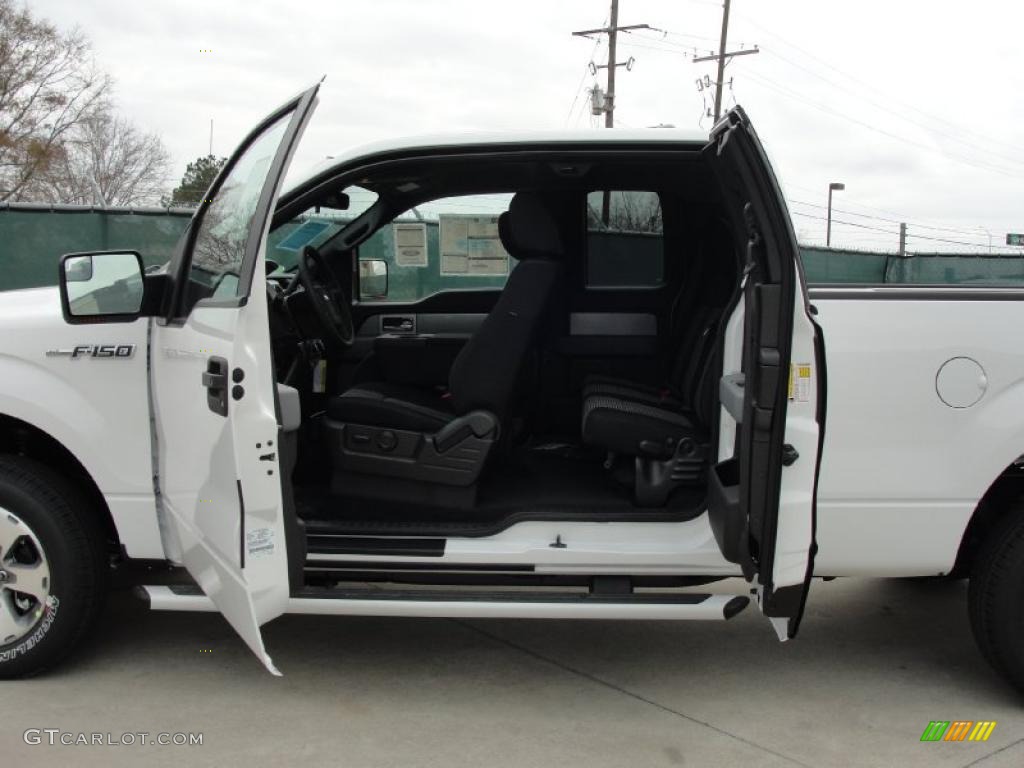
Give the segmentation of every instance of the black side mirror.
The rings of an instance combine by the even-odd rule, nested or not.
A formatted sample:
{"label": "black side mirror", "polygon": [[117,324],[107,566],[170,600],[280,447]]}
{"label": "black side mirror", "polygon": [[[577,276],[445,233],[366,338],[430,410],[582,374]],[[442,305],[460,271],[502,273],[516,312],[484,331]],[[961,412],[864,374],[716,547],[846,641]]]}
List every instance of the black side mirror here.
{"label": "black side mirror", "polygon": [[388,291],[388,262],[378,259],[359,260],[359,293],[360,299],[383,299],[387,297]]}

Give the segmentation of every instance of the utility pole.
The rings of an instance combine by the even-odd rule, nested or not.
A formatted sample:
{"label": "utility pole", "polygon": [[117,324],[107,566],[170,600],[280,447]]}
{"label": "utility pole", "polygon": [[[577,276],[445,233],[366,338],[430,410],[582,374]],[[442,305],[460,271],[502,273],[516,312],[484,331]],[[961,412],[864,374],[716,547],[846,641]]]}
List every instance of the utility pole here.
{"label": "utility pole", "polygon": [[638,29],[651,29],[649,24],[618,25],[618,0],[612,0],[609,19],[609,26],[595,29],[591,29],[572,32],[572,35],[589,38],[594,35],[606,34],[608,38],[608,61],[606,65],[596,65],[591,62],[591,72],[596,74],[597,70],[603,68],[607,69],[606,78],[606,88],[602,104],[595,98],[594,114],[605,113],[605,128],[611,128],[614,124],[615,92],[615,74],[618,67],[625,66],[627,70],[631,69],[634,60],[631,56],[626,62],[617,62],[617,33],[621,31],[628,31]]}
{"label": "utility pole", "polygon": [[211,156],[213,155],[212,151],[213,135],[213,129],[214,121],[211,117],[210,124],[209,147],[208,155]]}
{"label": "utility pole", "polygon": [[614,121],[616,54],[618,11],[618,0],[611,0],[610,19],[608,38],[607,84],[606,93],[607,106],[605,112],[605,128],[612,128]]}
{"label": "utility pole", "polygon": [[720,119],[724,82],[724,73],[725,67],[729,60],[736,56],[755,54],[759,53],[757,46],[751,49],[743,49],[727,53],[727,44],[728,28],[731,0],[724,0],[719,53],[706,56],[693,58],[693,62],[717,61],[717,71],[716,90],[714,106],[714,119],[716,123]]}
{"label": "utility pole", "polygon": [[906,256],[906,245],[907,227],[906,223],[900,223],[899,248],[899,254],[902,258]]}
{"label": "utility pole", "polygon": [[[603,111],[605,118],[605,128],[612,128],[614,124],[615,94],[615,76],[617,67],[625,66],[629,72],[634,60],[631,56],[626,62],[618,63],[616,57],[618,32],[651,28],[647,23],[622,26],[618,26],[618,0],[611,0],[609,23],[607,27],[572,32],[572,35],[589,38],[596,34],[606,34],[608,38],[608,61],[606,65],[596,65],[591,62],[591,72],[596,74],[596,69],[606,68],[606,89],[603,100],[597,98],[596,89],[593,98],[592,113],[597,114]],[[602,220],[607,227],[610,216],[610,193],[605,189],[602,202]]]}
{"label": "utility pole", "polygon": [[721,108],[724,77],[725,59],[725,55],[727,40],[730,5],[731,0],[724,0],[719,53],[717,64],[717,83],[714,112],[714,120],[717,122],[721,114]]}

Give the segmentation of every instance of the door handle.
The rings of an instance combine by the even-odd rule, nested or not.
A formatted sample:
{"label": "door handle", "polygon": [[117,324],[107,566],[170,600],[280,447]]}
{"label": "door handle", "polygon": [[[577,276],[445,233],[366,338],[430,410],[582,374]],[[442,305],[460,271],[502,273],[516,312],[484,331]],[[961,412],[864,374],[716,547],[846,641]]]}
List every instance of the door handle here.
{"label": "door handle", "polygon": [[202,375],[202,385],[207,391],[207,401],[209,409],[219,415],[226,417],[228,413],[228,361],[224,358],[215,356],[209,358],[206,371]]}
{"label": "door handle", "polygon": [[381,326],[382,332],[413,333],[416,328],[415,318],[411,316],[383,316],[381,319]]}

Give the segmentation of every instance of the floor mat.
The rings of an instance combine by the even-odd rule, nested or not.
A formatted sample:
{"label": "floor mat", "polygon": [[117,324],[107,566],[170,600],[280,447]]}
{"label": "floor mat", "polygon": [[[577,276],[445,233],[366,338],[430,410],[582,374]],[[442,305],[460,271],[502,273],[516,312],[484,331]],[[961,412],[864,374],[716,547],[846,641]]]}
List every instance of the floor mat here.
{"label": "floor mat", "polygon": [[332,495],[326,486],[300,487],[295,491],[298,513],[311,529],[364,534],[377,532],[410,535],[441,533],[468,535],[489,535],[516,522],[531,519],[625,520],[646,521],[682,519],[701,510],[705,493],[703,488],[679,488],[665,508],[645,509],[633,506],[631,490],[614,480],[603,467],[599,457],[569,444],[548,444],[519,450],[489,468],[480,488],[476,508],[469,510]]}

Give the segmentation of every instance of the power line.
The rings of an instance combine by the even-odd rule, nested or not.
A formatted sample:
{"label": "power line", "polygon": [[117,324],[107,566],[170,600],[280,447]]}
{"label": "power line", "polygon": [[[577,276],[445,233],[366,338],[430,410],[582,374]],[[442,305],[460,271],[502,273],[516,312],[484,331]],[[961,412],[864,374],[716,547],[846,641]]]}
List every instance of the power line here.
{"label": "power line", "polygon": [[[1022,252],[1017,247],[994,244],[988,245],[982,243],[920,235],[907,232],[905,236],[908,239],[913,239],[957,245],[972,248],[992,250],[994,248],[1004,249],[1000,252],[1008,254]],[[863,224],[843,220],[833,217],[831,221],[835,224],[841,224],[873,232],[879,232],[899,237],[899,232]],[[790,211],[792,215],[821,221],[827,221],[826,217],[794,211]]]}
{"label": "power line", "polygon": [[1024,160],[997,152],[974,141],[962,138],[945,131],[939,130],[934,126],[907,116],[904,112],[892,108],[841,83],[826,77],[817,72],[798,63],[769,48],[765,52],[829,85],[840,89],[886,113],[935,135],[942,137],[1011,164],[1024,165]]}
{"label": "power line", "polygon": [[[566,119],[567,126],[573,114],[580,96],[583,91],[583,85],[587,76],[590,72],[590,67],[601,44],[601,39],[597,38],[584,66],[584,72],[576,89],[576,93]],[[602,23],[602,27],[607,24],[607,18]]]}
{"label": "power line", "polygon": [[[872,231],[893,234],[890,230],[838,219],[833,216],[832,222]],[[824,221],[828,221],[826,217],[809,214],[796,211],[791,211],[792,215]]]}
{"label": "power line", "polygon": [[[973,236],[978,235],[977,228],[971,230],[929,225],[921,222],[917,222],[902,218],[895,219],[852,211],[833,207],[833,211],[849,215],[870,219],[889,222],[895,224],[906,223],[921,229],[940,231],[969,235]],[[824,210],[827,206],[793,199],[787,201],[794,204],[817,208]]]}
{"label": "power line", "polygon": [[[935,227],[924,224],[920,220],[916,222],[910,222],[900,214],[893,211],[862,203],[846,198],[844,205],[851,205],[860,208],[886,214],[891,217],[897,217],[885,220],[894,222],[900,222],[907,221],[917,227],[931,229],[939,229],[939,227]],[[818,194],[820,190],[797,184],[787,183],[786,187],[802,191],[811,194]],[[863,216],[865,214],[855,214]]]}
{"label": "power line", "polygon": [[685,51],[662,47],[639,44],[628,40],[620,42],[620,45],[631,48],[641,49],[655,51],[672,55],[677,55],[685,57],[690,57],[693,55]]}
{"label": "power line", "polygon": [[955,240],[908,233],[907,237],[913,239],[961,245],[972,247],[987,248],[990,250],[993,248],[1003,249],[1011,253],[1021,253],[1021,248],[1002,244],[994,244],[987,246],[983,244],[974,243]]}
{"label": "power line", "polygon": [[679,33],[669,30],[661,30],[663,34],[668,36],[699,40],[709,42],[717,42],[716,38],[691,34],[687,33]]}
{"label": "power line", "polygon": [[1020,178],[1020,174],[1008,172],[1003,167],[997,166],[982,160],[973,159],[938,149],[883,129],[797,93],[769,79],[749,74],[751,79],[765,87],[791,99],[802,102],[820,111],[842,119],[871,131],[922,150],[929,151],[942,156],[946,159],[953,160],[980,170],[985,170],[1014,179]]}
{"label": "power line", "polygon": [[[744,13],[739,13],[745,20],[758,29],[776,39],[784,45],[815,61],[869,91],[877,91],[876,87],[836,66],[830,62],[785,39],[765,26],[752,19]],[[941,122],[961,133],[974,136],[986,142],[1000,144],[1013,151],[1020,151],[1019,145],[979,134],[952,121],[921,109],[907,102],[901,97],[899,101],[900,106],[907,109],[935,122]]]}

